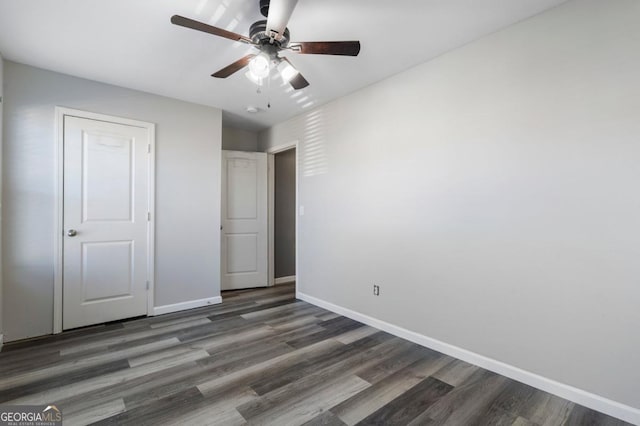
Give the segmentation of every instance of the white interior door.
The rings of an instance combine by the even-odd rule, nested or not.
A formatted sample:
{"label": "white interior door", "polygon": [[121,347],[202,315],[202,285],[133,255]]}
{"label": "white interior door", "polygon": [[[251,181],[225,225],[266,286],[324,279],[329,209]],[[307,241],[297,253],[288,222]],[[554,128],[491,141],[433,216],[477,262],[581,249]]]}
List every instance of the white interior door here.
{"label": "white interior door", "polygon": [[222,247],[221,252],[222,290],[268,286],[267,269],[268,264],[267,247],[267,153],[222,151]]}
{"label": "white interior door", "polygon": [[151,138],[149,129],[125,124],[68,116],[64,117],[64,131],[63,284],[63,328],[67,329],[147,314],[147,290],[149,251],[150,149]]}

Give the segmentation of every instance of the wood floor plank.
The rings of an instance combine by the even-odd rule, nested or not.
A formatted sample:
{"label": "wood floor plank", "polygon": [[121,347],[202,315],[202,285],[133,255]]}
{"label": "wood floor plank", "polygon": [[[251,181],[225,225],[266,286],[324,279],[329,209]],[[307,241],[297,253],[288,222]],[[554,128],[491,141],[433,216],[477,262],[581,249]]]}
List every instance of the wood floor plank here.
{"label": "wood floor plank", "polygon": [[507,378],[488,371],[480,370],[466,380],[467,381],[454,388],[426,410],[421,416],[434,420],[440,424],[447,425],[452,425],[471,424],[486,414],[487,411],[497,396],[501,392],[505,389],[509,382]]}
{"label": "wood floor plank", "polygon": [[154,351],[143,355],[133,356],[128,358],[128,363],[130,367],[137,367],[142,365],[151,363],[180,356],[180,355],[187,354],[194,351],[194,349],[186,345],[175,345],[164,350]]}
{"label": "wood floor plank", "polygon": [[[303,393],[301,398],[300,394],[286,398],[281,404],[276,405],[249,418],[248,424],[253,425],[263,425],[267,424],[276,425],[287,425],[303,423],[309,421],[324,411],[324,407],[329,407],[333,406],[365,389],[370,385],[365,381],[354,375],[342,377],[324,383],[320,386],[316,387],[312,393]],[[243,404],[236,409],[247,419],[247,415],[243,413],[242,408],[247,404]]]}
{"label": "wood floor plank", "polygon": [[262,341],[268,338],[276,339],[277,335],[271,327],[265,326],[258,326],[240,330],[236,333],[231,333],[198,339],[194,341],[188,342],[190,347],[206,349],[211,354],[215,352],[219,352],[249,345],[253,342]]}
{"label": "wood floor plank", "polygon": [[265,319],[264,322],[272,326],[277,326],[283,324],[287,324],[293,322],[302,318],[312,317],[318,322],[322,322],[322,320],[318,318],[318,315],[322,313],[323,310],[317,307],[310,305],[298,304],[294,310],[290,310],[286,316],[282,316],[277,318],[269,319]]}
{"label": "wood floor plank", "polygon": [[[389,357],[394,355],[394,340],[385,340],[365,349],[346,351],[339,356],[335,356],[336,362],[319,367],[314,371],[306,374],[294,381],[289,380],[286,384],[280,383],[271,390],[250,403],[242,405],[236,408],[245,418],[250,419],[268,417],[265,413],[269,413],[283,406],[299,400],[313,397],[319,390],[347,376],[356,375],[360,370]],[[369,386],[365,380],[361,381]],[[255,389],[255,384],[250,385]]]}
{"label": "wood floor plank", "polygon": [[[120,381],[77,395],[70,395],[55,402],[64,408],[64,413],[72,413],[90,411],[95,407],[99,406],[105,401],[109,401],[115,399],[123,399],[123,401],[132,395],[147,392],[154,389],[158,386],[180,379],[184,372],[192,371],[198,368],[194,361],[178,365],[169,368],[154,372],[124,381]],[[149,397],[149,401],[153,400]]]}
{"label": "wood floor plank", "polygon": [[[268,360],[277,356],[294,351],[295,350],[285,343],[276,340],[269,342],[259,342],[243,347],[234,348],[223,352],[214,352],[207,357],[199,361],[198,364],[204,367],[217,368],[221,371],[228,372],[237,370],[264,360]],[[208,372],[213,375],[213,370]]]}
{"label": "wood floor plank", "polygon": [[291,296],[293,295],[285,295],[283,296],[274,296],[263,299],[262,299],[256,303],[263,304],[265,304],[279,301],[295,299]]}
{"label": "wood floor plank", "polygon": [[481,368],[460,360],[455,360],[455,361],[446,366],[441,370],[433,374],[433,377],[453,386],[458,386],[479,370]]}
{"label": "wood floor plank", "polygon": [[487,409],[483,411],[482,415],[472,418],[469,423],[469,426],[511,426],[517,421],[518,417],[510,413],[500,409],[494,405],[490,405]]}
{"label": "wood floor plank", "polygon": [[302,425],[305,426],[346,426],[346,424],[337,416],[330,411],[325,411]]}
{"label": "wood floor plank", "polygon": [[222,425],[243,425],[247,422],[236,409],[234,406],[248,402],[258,397],[250,388],[244,387],[238,387],[238,388],[226,391],[223,395],[218,395],[214,398],[205,398],[201,401],[189,405],[188,410],[182,410],[175,412],[161,420],[159,424],[170,426],[177,425],[213,425],[217,424]]}
{"label": "wood floor plank", "polygon": [[428,377],[445,363],[451,360],[447,357],[441,355],[428,358],[422,358],[377,382],[370,387],[331,409],[331,411],[347,425],[353,425],[366,418],[382,407],[386,405]]}
{"label": "wood floor plank", "polygon": [[340,317],[340,315],[336,313],[328,311],[327,312],[321,315],[318,315],[318,318],[324,321],[327,320],[334,319]]}
{"label": "wood floor plank", "polygon": [[497,396],[491,407],[514,416],[514,420],[521,415],[529,402],[536,393],[540,391],[532,387],[516,381],[510,381],[503,391]]}
{"label": "wood floor plank", "polygon": [[565,423],[566,426],[621,426],[625,424],[624,422],[602,413],[596,412],[585,407],[576,404],[571,411]]}
{"label": "wood floor plank", "polygon": [[315,353],[327,351],[343,344],[336,341],[328,339],[284,354],[274,358],[253,365],[226,375],[208,380],[198,385],[198,389],[205,395],[216,392],[218,389],[240,383],[245,383],[254,380],[262,375],[267,371],[271,371],[279,368],[286,369],[290,362],[294,362],[298,359],[313,355]]}
{"label": "wood floor plank", "polygon": [[176,330],[181,330],[188,327],[202,325],[211,323],[211,320],[206,316],[204,317],[190,318],[184,321],[173,322],[170,324],[163,324],[159,325],[157,324],[149,326],[152,329],[161,329],[165,332]]}
{"label": "wood floor plank", "polygon": [[[431,377],[428,377],[395,398],[358,423],[360,425],[406,425],[438,401],[452,390],[453,386]],[[461,425],[465,423],[457,423]]]}
{"label": "wood floor plank", "polygon": [[564,425],[575,404],[571,402],[552,395],[542,391],[537,391],[531,396],[526,405],[520,408],[518,415],[536,424],[542,426],[547,426]]}
{"label": "wood floor plank", "polygon": [[39,348],[9,351],[5,352],[6,347],[10,348],[14,344],[10,343],[5,345],[0,353],[0,374],[6,376],[24,371],[32,370],[34,365],[41,366],[46,366],[58,362],[60,358],[59,350],[52,348],[47,349],[43,348]]}
{"label": "wood floor plank", "polygon": [[[304,305],[304,304],[291,299],[287,299],[288,303],[279,305],[269,308],[264,308],[265,305],[261,304],[257,304],[251,312],[244,313],[240,315],[242,317],[246,319],[266,318],[272,316],[277,315],[285,312],[289,313],[297,310],[301,310],[306,311],[307,306]],[[288,317],[288,313],[285,317]]]}
{"label": "wood floor plank", "polygon": [[146,364],[133,368],[129,368],[72,383],[68,385],[57,388],[44,390],[19,398],[9,401],[13,404],[37,404],[43,401],[51,401],[56,402],[62,399],[80,395],[113,384],[143,376],[154,372],[161,371],[172,366],[184,364],[193,361],[208,357],[210,355],[205,351],[201,350],[197,350],[187,354]]}
{"label": "wood floor plank", "polygon": [[14,375],[0,379],[0,391],[13,387],[21,386],[27,383],[61,375],[68,374],[74,371],[80,370],[135,356],[159,349],[169,347],[179,342],[174,338],[170,338],[119,351],[111,351],[86,357],[80,359],[60,363],[40,369],[36,369],[20,374]]}
{"label": "wood floor plank", "polygon": [[[112,386],[108,386],[84,396],[81,400],[71,397],[65,401],[66,406],[71,406],[74,410],[83,407],[90,407],[97,400],[108,398],[118,394],[130,402],[135,394],[137,399],[143,401],[159,395],[163,396],[181,390],[205,380],[210,372],[194,362],[192,366],[191,363],[184,364],[176,369],[168,368],[160,372],[129,380],[126,388],[119,383]],[[243,347],[233,347],[233,337],[238,335],[231,334],[224,339],[227,344],[226,351],[237,351],[236,361],[241,358]],[[184,350],[190,350],[198,348],[204,348],[209,345],[202,345],[200,340],[193,344],[183,344],[167,350],[171,352],[175,349]],[[213,365],[212,370],[217,367]]]}
{"label": "wood floor plank", "polygon": [[165,331],[161,328],[152,330],[136,337],[137,338],[111,345],[110,348],[115,349],[127,346],[133,344],[137,345],[157,339],[167,337],[176,337],[182,342],[186,342],[206,337],[221,335],[229,331],[248,327],[252,327],[242,317],[235,318],[227,318],[221,321],[208,323],[190,327],[186,329],[171,331]]}
{"label": "wood floor plank", "polygon": [[593,425],[618,426],[626,423],[474,366],[430,350],[295,298],[295,285],[289,284],[276,287],[225,292],[221,304],[158,316],[138,318],[74,330],[54,336],[6,344],[0,354],[0,403],[23,404],[53,403],[63,410],[65,424],[170,425],[237,425],[254,424],[283,426],[308,425],[382,424],[439,425],[505,425],[528,426]]}
{"label": "wood floor plank", "polygon": [[[302,327],[310,325],[317,325],[321,322],[318,318],[313,315],[305,315],[292,320],[285,322],[280,321],[278,322],[266,321],[265,323],[272,327],[272,329],[277,331],[281,333],[284,332],[299,330]],[[319,327],[323,330],[325,328]]]}
{"label": "wood floor plank", "polygon": [[397,347],[398,350],[397,355],[367,369],[360,372],[359,376],[368,382],[374,384],[390,375],[420,359],[439,359],[443,355],[406,341],[400,341]]}
{"label": "wood floor plank", "polygon": [[363,324],[353,321],[342,321],[338,324],[334,323],[328,324],[328,320],[317,325],[326,328],[322,331],[298,338],[287,341],[288,344],[296,348],[302,347],[314,343],[327,339],[335,337],[363,326]]}
{"label": "wood floor plank", "polygon": [[275,342],[273,345],[264,347],[257,351],[248,351],[241,356],[231,357],[222,360],[211,357],[205,358],[196,362],[198,368],[192,369],[185,369],[184,373],[178,377],[174,377],[169,380],[156,381],[155,387],[148,389],[143,389],[140,391],[129,395],[124,398],[126,404],[128,408],[138,407],[147,403],[150,401],[168,397],[173,394],[181,392],[191,387],[200,385],[205,379],[213,377],[222,377],[236,371],[240,371],[245,369],[249,366],[260,362],[292,351],[290,347]]}
{"label": "wood floor plank", "polygon": [[[343,362],[350,359],[355,356],[360,356],[364,361],[371,352],[372,348],[376,348],[376,356],[382,356],[385,352],[383,343],[391,340],[391,336],[381,333],[359,341],[352,344],[338,346],[334,350],[309,357],[297,363],[291,363],[284,369],[279,370],[275,369],[266,374],[259,380],[251,383],[251,387],[260,395],[262,395],[303,378],[313,375],[326,368],[334,368]],[[361,364],[360,369],[365,367]]]}
{"label": "wood floor plank", "polygon": [[61,356],[82,352],[87,352],[93,349],[107,350],[111,347],[115,347],[116,351],[122,344],[135,341],[140,341],[141,344],[144,344],[143,338],[150,338],[147,342],[152,343],[166,336],[162,336],[163,331],[147,329],[149,330],[138,331],[134,333],[117,335],[103,339],[96,340],[88,343],[80,341],[74,342],[60,349]]}
{"label": "wood floor plank", "polygon": [[316,306],[307,304],[300,304],[295,311],[291,312],[287,316],[273,319],[269,319],[265,320],[265,323],[274,326],[278,325],[281,323],[288,323],[296,320],[300,317],[304,317],[311,316],[315,318],[320,322],[324,320],[317,317],[327,312],[325,310]]}
{"label": "wood floor plank", "polygon": [[[317,324],[308,324],[293,330],[281,332],[276,336],[276,339],[283,342],[287,342],[298,339],[308,336],[312,334],[318,333],[327,330],[321,326]],[[308,342],[311,344],[312,342]]]}
{"label": "wood floor plank", "polygon": [[529,420],[522,417],[517,417],[515,421],[513,422],[511,426],[539,426],[539,425]]}
{"label": "wood floor plank", "polygon": [[344,344],[349,344],[366,337],[378,332],[379,330],[368,326],[364,326],[350,331],[343,334],[337,337],[335,339]]}
{"label": "wood floor plank", "polygon": [[105,402],[86,410],[73,413],[66,411],[63,412],[64,426],[80,426],[92,424],[117,415],[126,411],[124,401],[120,398],[117,399]]}
{"label": "wood floor plank", "polygon": [[265,310],[271,308],[283,306],[297,304],[302,303],[294,299],[288,299],[284,301],[274,302],[266,304],[256,304],[250,307],[238,310],[225,313],[215,313],[209,316],[210,319],[215,321],[226,318],[233,317],[241,316],[247,314]]}
{"label": "wood floor plank", "polygon": [[191,404],[201,401],[203,397],[195,386],[183,391],[172,394],[166,397],[135,408],[129,409],[114,416],[109,417],[93,424],[98,425],[112,425],[135,424],[154,424],[160,422],[169,417],[173,416],[176,411],[183,410]]}
{"label": "wood floor plank", "polygon": [[83,369],[71,371],[63,374],[32,381],[21,385],[4,390],[0,394],[0,402],[16,404],[38,403],[42,401],[32,395],[51,392],[55,392],[58,389],[69,387],[77,383],[89,380],[100,380],[106,375],[125,372],[129,369],[128,360],[123,359],[101,364],[98,366],[91,366]]}
{"label": "wood floor plank", "polygon": [[122,323],[111,323],[107,324],[102,324],[75,330],[71,330],[62,334],[39,337],[11,343],[4,346],[2,350],[2,355],[6,356],[15,352],[20,352],[19,356],[23,356],[24,353],[33,352],[34,349],[44,349],[62,344],[69,341],[79,340],[99,336],[110,331],[123,329]]}

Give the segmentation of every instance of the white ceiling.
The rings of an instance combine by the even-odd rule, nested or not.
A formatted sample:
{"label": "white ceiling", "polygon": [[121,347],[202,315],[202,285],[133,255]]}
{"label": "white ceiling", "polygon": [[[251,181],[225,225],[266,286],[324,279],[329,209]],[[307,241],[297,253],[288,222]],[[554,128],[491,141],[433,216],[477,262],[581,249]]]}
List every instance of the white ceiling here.
{"label": "white ceiling", "polygon": [[[293,92],[274,77],[270,89],[258,94],[254,85],[240,72],[224,80],[210,77],[212,73],[245,55],[253,47],[170,24],[170,16],[178,14],[246,35],[250,24],[261,18],[257,0],[0,0],[0,51],[6,59],[85,78],[221,108],[224,126],[258,130],[283,121],[313,107],[349,93],[564,2],[566,0],[300,0],[288,26],[293,41],[361,40],[362,48],[359,57],[287,54],[289,58],[311,84],[305,89]],[[252,114],[245,112],[248,105],[259,107],[259,112]],[[270,98],[271,108],[266,107]]]}

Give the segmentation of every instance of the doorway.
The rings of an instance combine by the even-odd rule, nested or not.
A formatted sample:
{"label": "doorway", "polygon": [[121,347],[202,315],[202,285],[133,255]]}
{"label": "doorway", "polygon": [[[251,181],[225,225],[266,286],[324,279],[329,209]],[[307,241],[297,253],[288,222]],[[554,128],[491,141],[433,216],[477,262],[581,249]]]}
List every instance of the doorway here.
{"label": "doorway", "polygon": [[298,191],[298,142],[287,143],[267,150],[269,163],[269,257],[270,285],[276,285],[296,282],[299,278],[298,263],[298,212],[299,208]]}
{"label": "doorway", "polygon": [[148,314],[153,305],[154,169],[154,124],[63,108],[57,108],[58,140],[58,196],[56,244],[57,256],[54,290],[54,332]]}

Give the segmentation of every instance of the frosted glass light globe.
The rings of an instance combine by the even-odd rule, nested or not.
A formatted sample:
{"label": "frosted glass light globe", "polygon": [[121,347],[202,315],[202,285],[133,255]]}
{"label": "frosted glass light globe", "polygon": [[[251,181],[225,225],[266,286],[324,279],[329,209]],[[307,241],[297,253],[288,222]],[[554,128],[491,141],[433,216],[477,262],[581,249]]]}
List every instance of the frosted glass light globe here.
{"label": "frosted glass light globe", "polygon": [[260,79],[268,76],[270,71],[270,61],[267,55],[263,54],[259,54],[252,59],[249,64],[249,69],[253,76]]}

